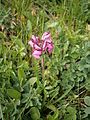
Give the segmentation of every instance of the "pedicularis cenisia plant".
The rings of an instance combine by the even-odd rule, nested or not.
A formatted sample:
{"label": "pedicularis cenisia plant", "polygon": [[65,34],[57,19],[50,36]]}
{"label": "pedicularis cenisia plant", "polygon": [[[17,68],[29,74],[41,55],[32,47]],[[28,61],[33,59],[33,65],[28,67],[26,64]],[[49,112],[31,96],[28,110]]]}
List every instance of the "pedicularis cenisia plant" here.
{"label": "pedicularis cenisia plant", "polygon": [[[54,44],[53,44],[50,32],[44,32],[44,35],[43,33],[41,40],[39,37],[32,35],[31,39],[28,43],[32,48],[32,53],[33,57],[36,57],[34,58],[39,59],[43,53],[43,55],[46,53],[51,54],[53,50],[54,46]],[[44,55],[41,60],[42,74],[42,79],[44,79],[43,75],[44,73]]]}

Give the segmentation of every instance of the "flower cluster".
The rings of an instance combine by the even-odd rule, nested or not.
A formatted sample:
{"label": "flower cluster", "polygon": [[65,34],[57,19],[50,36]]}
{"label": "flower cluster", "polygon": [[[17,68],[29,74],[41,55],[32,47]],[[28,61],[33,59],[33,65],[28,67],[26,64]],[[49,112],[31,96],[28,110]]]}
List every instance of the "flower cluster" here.
{"label": "flower cluster", "polygon": [[49,54],[52,53],[54,46],[51,38],[51,34],[49,32],[45,32],[42,36],[41,41],[39,37],[32,35],[31,39],[28,43],[32,48],[33,51],[32,54],[35,58],[39,59],[41,55],[47,51]]}

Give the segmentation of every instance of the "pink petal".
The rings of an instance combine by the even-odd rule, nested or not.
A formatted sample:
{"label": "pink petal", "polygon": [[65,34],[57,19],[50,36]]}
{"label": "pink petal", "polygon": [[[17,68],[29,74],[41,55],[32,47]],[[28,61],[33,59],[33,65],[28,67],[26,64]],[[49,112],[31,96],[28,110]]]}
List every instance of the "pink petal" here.
{"label": "pink petal", "polygon": [[37,41],[37,40],[36,36],[32,35],[31,40],[28,42],[29,46],[30,44],[33,49],[33,45],[38,42]]}
{"label": "pink petal", "polygon": [[42,36],[42,40],[49,39],[51,38],[51,34],[49,32],[45,32]]}
{"label": "pink petal", "polygon": [[49,39],[44,40],[48,42],[48,43],[52,43],[52,39],[51,38]]}
{"label": "pink petal", "polygon": [[41,50],[41,46],[40,48],[37,44],[34,44],[34,49],[39,50]]}
{"label": "pink petal", "polygon": [[34,44],[31,39],[28,43],[30,46],[31,44],[32,49]]}
{"label": "pink petal", "polygon": [[37,43],[40,43],[40,38],[38,37],[36,37],[37,41]]}
{"label": "pink petal", "polygon": [[33,35],[32,34],[31,41],[32,39],[34,43],[37,43],[37,37]]}
{"label": "pink petal", "polygon": [[43,49],[45,52],[47,48],[47,44],[45,40],[43,43],[42,49],[43,47]]}
{"label": "pink petal", "polygon": [[32,54],[35,58],[39,59],[42,53],[42,51],[40,51],[34,50]]}
{"label": "pink petal", "polygon": [[52,42],[50,45],[48,42],[47,46],[48,52],[51,53],[54,47]]}
{"label": "pink petal", "polygon": [[40,42],[40,38],[36,36],[32,35],[32,37],[30,41],[28,42],[29,46],[30,44],[32,48],[39,50],[41,50],[41,48],[39,46]]}

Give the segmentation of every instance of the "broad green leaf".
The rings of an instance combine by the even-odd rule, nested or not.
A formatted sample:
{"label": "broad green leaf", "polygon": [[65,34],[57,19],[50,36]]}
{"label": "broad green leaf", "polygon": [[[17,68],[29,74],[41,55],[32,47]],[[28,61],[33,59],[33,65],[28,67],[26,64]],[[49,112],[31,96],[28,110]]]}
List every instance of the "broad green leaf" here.
{"label": "broad green leaf", "polygon": [[47,120],[54,120],[53,117],[54,116],[48,115],[47,118]]}
{"label": "broad green leaf", "polygon": [[58,120],[59,113],[58,109],[54,112],[53,119],[54,120]]}
{"label": "broad green leaf", "polygon": [[85,89],[86,88],[89,92],[90,90],[90,79],[89,77],[86,81]]}
{"label": "broad green leaf", "polygon": [[86,96],[84,99],[85,104],[89,106],[90,106],[90,96]]}
{"label": "broad green leaf", "polygon": [[25,77],[24,69],[22,68],[18,68],[18,77],[21,82],[22,82]]}
{"label": "broad green leaf", "polygon": [[86,59],[81,59],[79,66],[79,70],[82,71],[84,68],[86,64]]}
{"label": "broad green leaf", "polygon": [[50,113],[47,117],[47,120],[58,120],[58,117],[59,113],[57,109],[52,116],[51,114],[50,116]]}
{"label": "broad green leaf", "polygon": [[74,51],[71,55],[72,58],[75,59],[79,57],[79,53],[75,52]]}
{"label": "broad green leaf", "polygon": [[36,83],[37,79],[37,77],[32,77],[31,79],[30,77],[29,83],[30,81],[30,85],[34,85]]}
{"label": "broad green leaf", "polygon": [[86,63],[86,59],[82,58],[84,59],[81,59],[80,64],[81,65],[85,65]]}
{"label": "broad green leaf", "polygon": [[70,107],[67,107],[66,113],[64,117],[64,120],[76,120],[76,109],[72,107],[68,106]]}
{"label": "broad green leaf", "polygon": [[27,23],[27,30],[29,33],[32,32],[32,25],[30,20],[28,20]]}
{"label": "broad green leaf", "polygon": [[48,104],[46,107],[55,112],[56,111],[56,107],[52,104]]}
{"label": "broad green leaf", "polygon": [[86,107],[84,111],[85,112],[85,116],[83,117],[88,117],[86,116],[90,115],[90,107]]}
{"label": "broad green leaf", "polygon": [[20,99],[21,95],[21,93],[14,89],[7,89],[7,93],[11,98],[16,99]]}
{"label": "broad green leaf", "polygon": [[89,54],[86,58],[86,62],[90,64],[90,56]]}
{"label": "broad green leaf", "polygon": [[38,108],[37,107],[33,107],[30,109],[30,113],[32,120],[39,120],[40,118],[40,113]]}

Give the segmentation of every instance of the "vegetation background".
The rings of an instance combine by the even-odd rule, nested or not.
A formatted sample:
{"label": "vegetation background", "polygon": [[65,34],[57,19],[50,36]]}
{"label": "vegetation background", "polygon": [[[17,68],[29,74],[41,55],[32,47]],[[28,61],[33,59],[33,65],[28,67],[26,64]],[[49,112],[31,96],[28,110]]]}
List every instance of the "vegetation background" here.
{"label": "vegetation background", "polygon": [[[0,120],[90,120],[90,0],[0,0]],[[53,39],[54,45],[54,49],[52,55],[44,55],[44,70],[42,73],[41,59],[37,60],[32,57],[32,53],[31,48],[28,43],[32,34],[40,36],[46,31],[50,31]]]}

